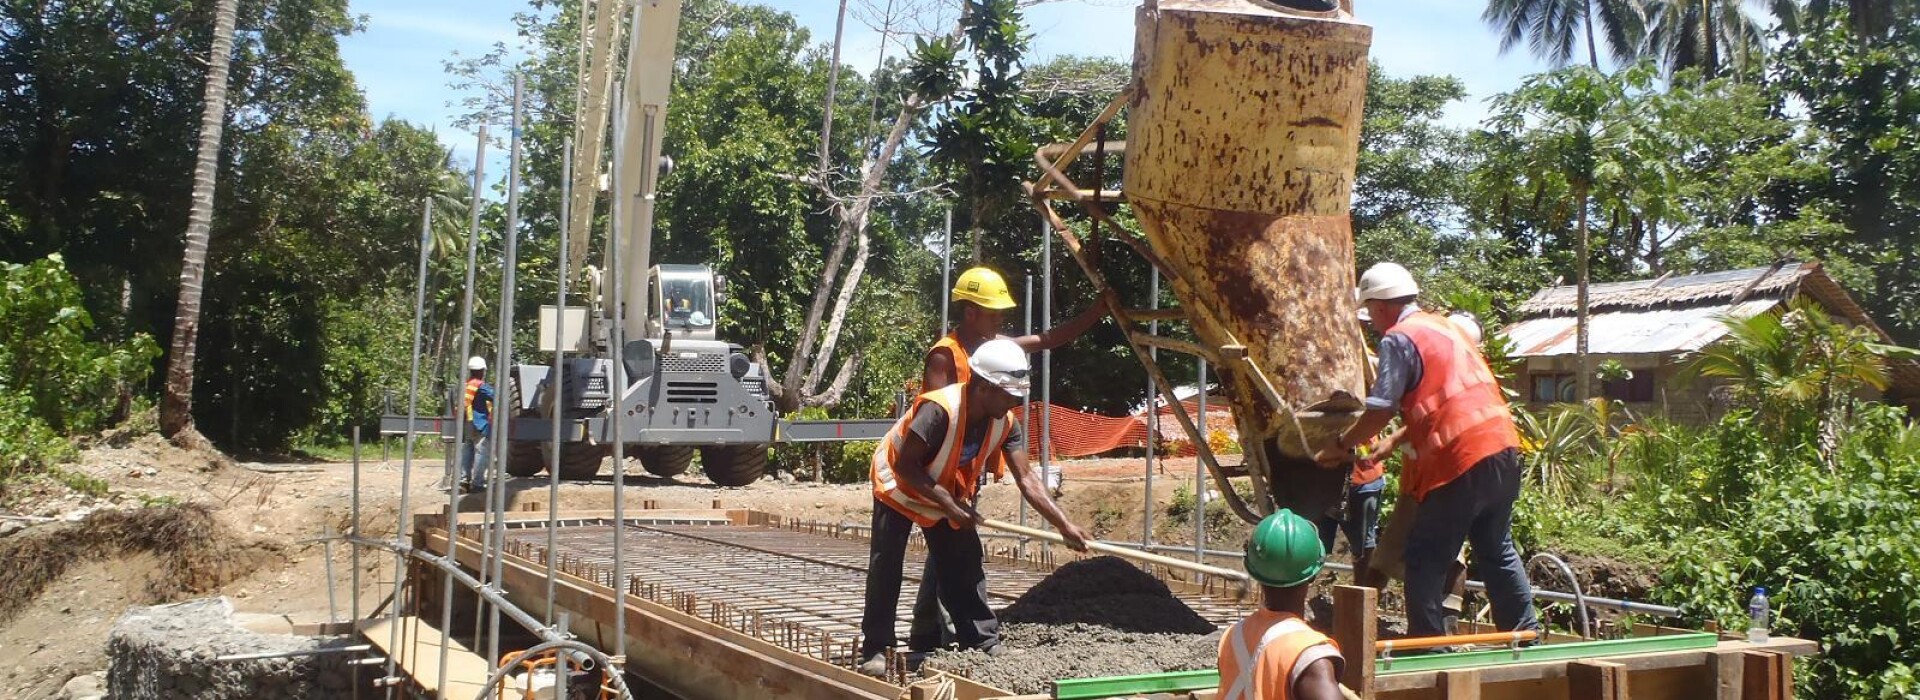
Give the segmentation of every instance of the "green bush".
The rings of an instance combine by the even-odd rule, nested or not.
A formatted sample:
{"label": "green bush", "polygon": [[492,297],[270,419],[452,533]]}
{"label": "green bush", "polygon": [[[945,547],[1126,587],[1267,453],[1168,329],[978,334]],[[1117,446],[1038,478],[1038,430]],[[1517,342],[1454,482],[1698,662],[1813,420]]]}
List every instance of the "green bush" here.
{"label": "green bush", "polygon": [[145,334],[121,343],[100,342],[88,337],[93,329],[92,317],[83,309],[80,289],[57,254],[29,264],[0,264],[0,367],[0,481],[20,473],[42,470],[73,455],[64,435],[100,430],[125,417],[133,402],[133,389],[144,383],[160,350]]}
{"label": "green bush", "polygon": [[[1838,450],[1838,473],[1829,472],[1814,448],[1761,441],[1750,416],[1736,415],[1719,424],[1719,451],[1733,446],[1746,451],[1744,494],[1726,506],[1724,521],[1699,523],[1673,537],[1673,560],[1663,568],[1660,595],[1698,620],[1714,619],[1737,630],[1746,626],[1744,604],[1753,586],[1767,586],[1776,613],[1775,632],[1821,641],[1824,652],[1807,664],[1800,683],[1803,697],[1914,697],[1920,691],[1920,571],[1920,454],[1912,450],[1912,432],[1900,410],[1875,406],[1864,410]],[[1709,478],[1705,490],[1717,488]]]}
{"label": "green bush", "polygon": [[72,434],[100,430],[122,415],[133,388],[145,382],[160,351],[156,343],[142,333],[122,343],[100,342],[90,337],[94,322],[82,304],[81,290],[57,254],[29,264],[0,263],[0,280],[6,292],[0,295],[0,370],[0,393],[26,397],[30,414],[58,434]]}

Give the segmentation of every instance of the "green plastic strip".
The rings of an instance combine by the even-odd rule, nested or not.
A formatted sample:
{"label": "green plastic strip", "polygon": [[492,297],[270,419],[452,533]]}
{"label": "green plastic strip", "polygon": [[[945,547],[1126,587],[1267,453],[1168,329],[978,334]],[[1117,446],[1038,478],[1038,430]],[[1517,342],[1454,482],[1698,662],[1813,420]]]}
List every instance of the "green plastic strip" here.
{"label": "green plastic strip", "polygon": [[1114,677],[1057,680],[1053,682],[1053,697],[1062,700],[1083,700],[1159,692],[1178,692],[1214,688],[1219,686],[1219,675],[1216,669]]}
{"label": "green plastic strip", "polygon": [[1589,658],[1634,654],[1664,652],[1715,647],[1719,640],[1713,633],[1686,633],[1628,639],[1550,644],[1524,648],[1420,655],[1376,659],[1375,675],[1383,675]]}
{"label": "green plastic strip", "polygon": [[[1718,637],[1711,633],[1686,633],[1630,639],[1551,644],[1525,648],[1421,655],[1375,660],[1376,675],[1385,675],[1528,663],[1710,648],[1717,645]],[[1053,682],[1053,697],[1062,700],[1091,700],[1146,693],[1191,691],[1219,687],[1219,671],[1211,669],[1143,675],[1059,680]]]}

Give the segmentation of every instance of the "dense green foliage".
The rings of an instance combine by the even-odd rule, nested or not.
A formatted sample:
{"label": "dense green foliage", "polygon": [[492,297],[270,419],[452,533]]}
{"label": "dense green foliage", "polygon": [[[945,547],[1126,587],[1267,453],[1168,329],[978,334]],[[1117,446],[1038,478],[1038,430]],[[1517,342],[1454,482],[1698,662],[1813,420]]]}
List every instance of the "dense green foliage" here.
{"label": "dense green foliage", "polygon": [[27,264],[0,263],[0,332],[0,482],[16,471],[44,468],[68,452],[63,435],[97,430],[125,417],[133,400],[133,388],[143,382],[160,350],[150,337],[139,333],[121,342],[103,342],[92,339],[93,321],[82,302],[80,290],[58,254]]}

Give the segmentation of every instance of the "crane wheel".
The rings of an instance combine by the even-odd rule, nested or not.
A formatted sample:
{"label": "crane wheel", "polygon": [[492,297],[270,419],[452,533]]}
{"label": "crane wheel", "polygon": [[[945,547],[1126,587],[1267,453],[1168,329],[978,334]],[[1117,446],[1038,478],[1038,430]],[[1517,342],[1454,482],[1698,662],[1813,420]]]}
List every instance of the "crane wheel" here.
{"label": "crane wheel", "polygon": [[658,445],[637,448],[636,456],[647,473],[662,477],[673,477],[685,473],[691,466],[695,451],[693,447],[681,445]]}
{"label": "crane wheel", "polygon": [[713,446],[700,448],[703,471],[713,483],[723,486],[745,486],[764,476],[769,459],[768,446],[763,444]]}

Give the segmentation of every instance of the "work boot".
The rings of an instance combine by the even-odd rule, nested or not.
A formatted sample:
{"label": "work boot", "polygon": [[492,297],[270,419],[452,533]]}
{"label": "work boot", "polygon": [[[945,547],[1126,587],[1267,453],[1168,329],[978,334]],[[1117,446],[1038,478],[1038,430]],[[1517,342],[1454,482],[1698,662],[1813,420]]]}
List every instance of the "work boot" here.
{"label": "work boot", "polygon": [[904,662],[906,666],[906,670],[909,675],[916,674],[928,658],[932,655],[933,651],[921,650],[911,650],[904,655]]}
{"label": "work boot", "polygon": [[874,653],[861,662],[855,669],[861,674],[876,678],[886,678],[888,668],[886,653],[884,651]]}
{"label": "work boot", "polygon": [[991,646],[980,649],[981,652],[990,657],[999,657],[1004,655],[1007,651],[1004,644],[996,643]]}

